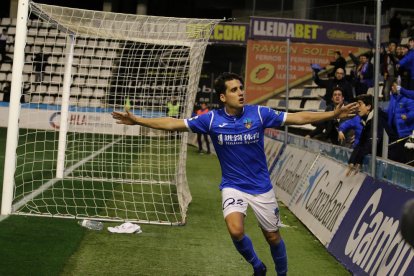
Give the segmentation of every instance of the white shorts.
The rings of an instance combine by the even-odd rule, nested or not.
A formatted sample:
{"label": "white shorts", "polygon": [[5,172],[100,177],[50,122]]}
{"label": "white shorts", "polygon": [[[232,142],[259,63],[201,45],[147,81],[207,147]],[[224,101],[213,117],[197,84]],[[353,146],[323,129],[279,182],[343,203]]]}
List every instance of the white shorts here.
{"label": "white shorts", "polygon": [[278,205],[273,190],[262,194],[257,194],[253,195],[231,188],[223,188],[222,191],[222,207],[224,219],[229,213],[238,212],[242,213],[246,216],[247,207],[250,205],[259,223],[260,227],[264,230],[268,232],[276,232],[279,228],[278,226],[280,222],[279,211]]}

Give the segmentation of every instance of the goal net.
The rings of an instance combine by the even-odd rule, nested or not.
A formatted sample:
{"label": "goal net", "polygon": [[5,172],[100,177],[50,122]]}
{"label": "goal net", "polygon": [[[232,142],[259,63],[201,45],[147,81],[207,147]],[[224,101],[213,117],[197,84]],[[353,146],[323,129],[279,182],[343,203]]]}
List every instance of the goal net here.
{"label": "goal net", "polygon": [[121,111],[130,106],[130,111],[139,116],[148,117],[160,117],[169,116],[184,118],[191,116],[205,49],[212,30],[219,20],[171,18],[121,14],[53,6],[30,2],[26,30],[24,65],[22,72],[22,100],[18,121],[18,140],[13,178],[14,185],[11,213],[17,214],[74,218],[87,218],[112,221],[134,221],[142,223],[183,224],[186,220],[186,213],[191,197],[186,178],[186,163],[187,133],[157,131],[142,127],[117,125],[109,113],[114,110]]}

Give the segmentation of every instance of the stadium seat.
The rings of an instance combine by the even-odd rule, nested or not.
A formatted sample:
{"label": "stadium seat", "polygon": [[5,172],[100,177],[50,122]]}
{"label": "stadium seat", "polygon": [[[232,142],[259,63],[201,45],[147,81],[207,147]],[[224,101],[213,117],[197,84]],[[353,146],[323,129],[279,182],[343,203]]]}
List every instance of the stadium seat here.
{"label": "stadium seat", "polygon": [[81,92],[82,97],[90,97],[92,96],[94,91],[93,90],[92,88],[88,87],[82,89],[82,94]]}
{"label": "stadium seat", "polygon": [[266,105],[269,107],[274,108],[276,109],[278,106],[280,100],[278,99],[270,99],[268,100]]}
{"label": "stadium seat", "polygon": [[50,95],[55,95],[59,94],[59,86],[57,85],[50,85],[47,90],[47,93]]}
{"label": "stadium seat", "polygon": [[302,98],[303,94],[303,89],[297,88],[293,89],[292,88],[289,92],[289,98]]}
{"label": "stadium seat", "polygon": [[92,107],[96,108],[98,107],[102,107],[102,103],[100,99],[91,99],[89,103],[89,106]]}
{"label": "stadium seat", "polygon": [[59,36],[59,31],[60,30],[56,29],[53,28],[49,30],[48,34],[49,38],[51,36],[55,36],[53,37]]}
{"label": "stadium seat", "polygon": [[5,81],[7,78],[7,74],[2,72],[0,72],[0,81]]}
{"label": "stadium seat", "polygon": [[114,51],[110,50],[109,52],[108,50],[106,57],[112,59],[116,57],[117,57],[117,55],[116,51]]}
{"label": "stadium seat", "polygon": [[92,76],[99,77],[100,75],[100,69],[95,68],[91,68],[93,69],[90,69],[89,75]]}
{"label": "stadium seat", "polygon": [[82,91],[80,87],[74,86],[76,87],[71,87],[70,95],[73,96],[77,96],[81,95]]}
{"label": "stadium seat", "polygon": [[76,43],[78,47],[83,47],[87,45],[87,40],[85,39],[79,38],[81,39],[76,40]]}
{"label": "stadium seat", "polygon": [[38,85],[37,85],[34,93],[39,94],[43,94],[47,92],[48,88],[46,85],[42,84]]}
{"label": "stadium seat", "polygon": [[11,72],[12,68],[12,65],[9,63],[2,63],[0,69],[1,72]]}
{"label": "stadium seat", "polygon": [[38,36],[47,37],[49,34],[49,32],[47,28],[43,27],[42,27],[38,29]]}
{"label": "stadium seat", "polygon": [[106,59],[102,60],[102,66],[105,67],[112,67],[113,65],[113,61],[109,59]]}
{"label": "stadium seat", "polygon": [[42,103],[43,101],[43,96],[39,95],[32,95],[31,98],[30,102],[33,103]]}
{"label": "stadium seat", "polygon": [[56,97],[55,100],[54,104],[57,105],[62,105],[62,97],[58,96],[60,97]]}
{"label": "stadium seat", "polygon": [[97,79],[95,78],[91,78],[91,77],[86,80],[86,85],[91,86],[93,86],[97,85]]}
{"label": "stadium seat", "polygon": [[59,75],[54,75],[53,77],[52,75],[51,81],[52,83],[57,84],[62,84],[63,82],[63,77]]}
{"label": "stadium seat", "polygon": [[85,78],[81,77],[75,77],[73,83],[73,85],[84,85],[85,83]]}
{"label": "stadium seat", "polygon": [[300,108],[301,100],[289,100],[289,110],[297,111],[302,110],[301,106]]}
{"label": "stadium seat", "polygon": [[326,107],[326,104],[325,100],[321,100],[320,102],[319,111],[325,111]]}
{"label": "stadium seat", "polygon": [[103,89],[97,88],[94,90],[93,97],[98,98],[103,98],[105,95],[105,91]]}
{"label": "stadium seat", "polygon": [[100,77],[106,78],[111,77],[111,70],[107,69],[101,69],[100,72]]}
{"label": "stadium seat", "polygon": [[91,61],[91,65],[96,67],[100,67],[102,64],[102,60],[97,58],[93,58]]}
{"label": "stadium seat", "polygon": [[84,54],[84,56],[93,57],[95,56],[95,50],[93,49],[85,49],[83,56]]}
{"label": "stadium seat", "polygon": [[77,97],[70,97],[69,100],[69,105],[76,106],[77,106],[78,102],[78,101]]}
{"label": "stadium seat", "polygon": [[74,51],[74,55],[83,56],[84,51],[83,48],[75,48]]}
{"label": "stadium seat", "polygon": [[319,111],[320,103],[321,105],[321,100],[313,100],[310,99],[306,100],[304,107],[304,110],[311,111]]}
{"label": "stadium seat", "polygon": [[89,75],[89,71],[87,67],[79,67],[77,71],[77,74],[80,75],[86,76]]}
{"label": "stadium seat", "polygon": [[1,22],[1,26],[6,27],[12,24],[12,19],[10,18],[5,18],[7,17],[3,18],[2,18]]}
{"label": "stadium seat", "polygon": [[4,95],[1,91],[0,94],[0,101],[3,101]]}
{"label": "stadium seat", "polygon": [[10,36],[14,36],[16,33],[16,27],[12,26],[7,29],[7,34]]}
{"label": "stadium seat", "polygon": [[99,86],[103,87],[107,87],[108,85],[108,80],[106,79],[98,79],[97,84]]}
{"label": "stadium seat", "polygon": [[84,58],[80,58],[79,63],[80,66],[89,66],[91,62],[91,59],[89,58],[82,57]]}
{"label": "stadium seat", "polygon": [[89,107],[89,98],[82,98],[84,97],[80,98],[78,101],[78,104],[76,104],[80,107]]}
{"label": "stadium seat", "polygon": [[31,36],[35,36],[33,37],[37,36],[38,32],[37,28],[31,27],[28,28],[28,34],[26,35]]}
{"label": "stadium seat", "polygon": [[35,36],[34,43],[36,45],[44,45],[45,43],[45,37],[37,36],[36,38]]}
{"label": "stadium seat", "polygon": [[7,75],[7,79],[6,80],[10,82],[12,81],[12,73],[8,73]]}
{"label": "stadium seat", "polygon": [[41,103],[48,104],[54,104],[55,102],[55,97],[51,96],[46,96],[43,98],[43,102]]}
{"label": "stadium seat", "polygon": [[107,56],[107,52],[104,50],[97,50],[95,54],[96,57],[109,57],[110,59],[111,55],[110,57],[109,52]]}

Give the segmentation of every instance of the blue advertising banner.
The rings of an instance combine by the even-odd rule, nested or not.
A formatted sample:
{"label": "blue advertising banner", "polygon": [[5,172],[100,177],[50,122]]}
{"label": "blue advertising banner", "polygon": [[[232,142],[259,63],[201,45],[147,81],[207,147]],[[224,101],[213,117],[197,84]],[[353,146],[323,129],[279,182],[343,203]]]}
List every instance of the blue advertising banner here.
{"label": "blue advertising banner", "polygon": [[367,40],[367,36],[373,37],[374,31],[374,26],[370,25],[353,24],[345,23],[338,23],[321,21],[303,20],[291,19],[273,18],[251,17],[250,22],[250,39],[261,40],[285,40],[288,38],[295,42],[315,43],[324,44],[363,47],[368,47]]}
{"label": "blue advertising banner", "polygon": [[405,202],[414,197],[414,192],[399,188],[386,182],[374,181],[371,177],[367,177],[364,182],[327,249],[355,275],[413,275],[414,271],[414,251],[403,239],[399,231],[400,225],[401,210]]}

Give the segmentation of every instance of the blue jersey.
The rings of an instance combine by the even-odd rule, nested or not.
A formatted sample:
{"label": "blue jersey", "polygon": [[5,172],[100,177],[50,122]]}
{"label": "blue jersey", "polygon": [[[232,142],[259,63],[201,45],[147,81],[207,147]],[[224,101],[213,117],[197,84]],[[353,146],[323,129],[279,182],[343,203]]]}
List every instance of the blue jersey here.
{"label": "blue jersey", "polygon": [[278,127],[284,124],[286,117],[286,113],[273,110],[267,107],[254,105],[245,105],[240,116],[233,116],[226,113],[224,109],[214,110],[208,113],[185,120],[186,125],[192,132],[199,133],[206,133],[210,135],[212,141],[221,166],[222,174],[222,181],[220,185],[220,190],[224,188],[233,188],[251,194],[259,194],[267,192],[272,189],[264,151],[264,129],[271,127]]}

